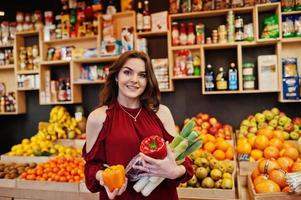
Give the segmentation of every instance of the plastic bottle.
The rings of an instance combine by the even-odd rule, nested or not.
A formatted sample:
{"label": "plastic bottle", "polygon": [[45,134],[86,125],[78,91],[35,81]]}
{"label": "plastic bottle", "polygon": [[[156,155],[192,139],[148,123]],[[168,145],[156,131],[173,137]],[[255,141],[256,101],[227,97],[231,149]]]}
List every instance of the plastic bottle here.
{"label": "plastic bottle", "polygon": [[214,71],[212,70],[212,66],[209,64],[208,64],[205,70],[205,90],[208,91],[213,91],[214,89]]}
{"label": "plastic bottle", "polygon": [[227,90],[228,86],[226,79],[226,76],[223,68],[221,67],[220,66],[219,71],[216,77],[216,86],[217,90]]}
{"label": "plastic bottle", "polygon": [[235,63],[231,63],[230,67],[228,71],[228,78],[229,76],[228,80],[229,90],[237,90],[238,88],[238,73],[237,69],[235,65]]}

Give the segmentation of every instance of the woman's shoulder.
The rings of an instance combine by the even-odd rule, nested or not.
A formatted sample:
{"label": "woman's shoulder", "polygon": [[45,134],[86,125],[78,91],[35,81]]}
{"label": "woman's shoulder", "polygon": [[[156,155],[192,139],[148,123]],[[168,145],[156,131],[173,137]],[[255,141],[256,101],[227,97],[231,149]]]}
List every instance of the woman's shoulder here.
{"label": "woman's shoulder", "polygon": [[166,105],[160,104],[159,107],[158,112],[157,110],[156,114],[162,123],[165,129],[170,135],[175,136],[176,133],[175,124],[172,114],[170,110]]}
{"label": "woman's shoulder", "polygon": [[159,117],[161,121],[163,120],[170,115],[171,115],[170,109],[165,105],[161,104],[160,104],[157,112],[156,113],[158,117]]}
{"label": "woman's shoulder", "polygon": [[104,105],[106,106],[102,106],[96,109],[89,114],[88,119],[87,121],[93,124],[97,124],[101,123],[101,124],[105,121],[106,117],[106,111],[108,107],[108,106]]}

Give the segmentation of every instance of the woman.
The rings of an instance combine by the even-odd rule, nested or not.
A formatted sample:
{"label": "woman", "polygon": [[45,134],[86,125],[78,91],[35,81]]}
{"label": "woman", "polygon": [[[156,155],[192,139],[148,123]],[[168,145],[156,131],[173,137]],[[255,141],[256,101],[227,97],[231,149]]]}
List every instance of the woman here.
{"label": "woman", "polygon": [[83,156],[86,162],[85,169],[86,184],[88,189],[92,192],[100,192],[100,199],[122,199],[126,200],[145,199],[152,199],[156,200],[161,199],[178,199],[176,187],[179,183],[189,180],[192,176],[192,167],[189,159],[186,159],[182,165],[176,165],[171,151],[168,147],[168,154],[165,159],[161,160],[153,159],[142,154],[141,155],[146,164],[139,168],[150,176],[160,176],[166,178],[148,197],[144,197],[133,189],[134,183],[126,181],[122,188],[110,192],[107,187],[103,184],[102,177],[103,164],[114,165],[121,164],[126,167],[130,160],[139,153],[139,149],[140,143],[145,137],[156,134],[162,137],[167,141],[171,141],[176,133],[175,124],[169,109],[165,106],[160,104],[160,92],[158,86],[149,57],[145,53],[134,51],[127,51],[111,66],[109,75],[100,96],[101,106],[92,112],[88,117],[86,130],[87,136],[86,143],[83,149]]}

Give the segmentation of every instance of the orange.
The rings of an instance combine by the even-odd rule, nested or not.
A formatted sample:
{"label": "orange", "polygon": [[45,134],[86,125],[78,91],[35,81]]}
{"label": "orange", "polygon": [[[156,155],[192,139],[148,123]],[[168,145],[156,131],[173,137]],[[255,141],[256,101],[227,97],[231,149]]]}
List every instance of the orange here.
{"label": "orange", "polygon": [[282,191],[283,192],[289,192],[287,193],[292,192],[294,191],[288,186],[287,186],[283,188]]}
{"label": "orange", "polygon": [[284,141],[284,135],[283,131],[279,130],[274,130],[273,133],[273,138],[277,138],[281,140],[282,141]]}
{"label": "orange", "polygon": [[272,130],[268,128],[265,128],[261,129],[257,131],[257,135],[263,135],[267,137],[269,139],[271,139],[273,136],[273,130]]}
{"label": "orange", "polygon": [[217,137],[216,139],[216,143],[220,143],[220,142],[224,141],[224,138],[220,137]]}
{"label": "orange", "polygon": [[278,169],[276,170],[272,170],[269,174],[269,179],[275,182],[276,183],[282,188],[286,186],[287,186],[286,177],[285,172],[282,170],[278,170]]}
{"label": "orange", "polygon": [[267,137],[263,135],[257,135],[254,143],[255,148],[262,150],[263,150],[269,145],[269,141]]}
{"label": "orange", "polygon": [[223,140],[223,141],[217,143],[217,146],[216,144],[217,149],[224,151],[226,151],[230,146],[230,145],[227,141]]}
{"label": "orange", "polygon": [[252,149],[251,145],[247,142],[243,143],[239,143],[237,147],[237,152],[241,154],[250,154],[250,153]]}
{"label": "orange", "polygon": [[281,168],[282,169],[286,171],[287,173],[289,169],[293,164],[294,162],[291,158],[287,157],[281,157],[277,159],[277,162]]}
{"label": "orange", "polygon": [[237,146],[243,144],[248,143],[248,140],[244,137],[239,139],[238,138],[237,145]]}
{"label": "orange", "polygon": [[234,155],[234,151],[233,147],[230,146],[225,153],[225,158],[229,160],[233,160]]}
{"label": "orange", "polygon": [[263,174],[268,173],[273,170],[276,169],[280,169],[280,167],[278,163],[274,160],[262,159],[264,160],[259,161],[258,166],[258,168],[259,172]]}
{"label": "orange", "polygon": [[297,145],[292,141],[284,141],[283,146],[283,148],[293,147],[297,148]]}
{"label": "orange", "polygon": [[295,161],[299,156],[299,153],[297,149],[293,147],[289,147],[285,149],[282,156],[286,156],[291,158],[291,159]]}
{"label": "orange", "polygon": [[271,180],[268,180],[261,182],[256,185],[255,186],[255,191],[258,193],[264,193],[279,192],[281,191],[279,185],[273,181]]}
{"label": "orange", "polygon": [[260,175],[258,176],[254,179],[253,183],[255,186],[260,183],[265,181],[269,179],[267,177],[263,175]]}
{"label": "orange", "polygon": [[215,144],[212,142],[207,142],[204,146],[204,150],[210,153],[212,153],[215,149]]}
{"label": "orange", "polygon": [[250,143],[252,147],[254,147],[254,143],[255,143],[256,136],[251,136],[253,137],[248,138],[248,143]]}
{"label": "orange", "polygon": [[255,149],[256,150],[252,150],[251,153],[251,157],[255,159],[253,160],[257,160],[263,157],[263,152],[261,150]]}
{"label": "orange", "polygon": [[292,166],[291,171],[293,172],[297,172],[301,171],[301,162],[295,162]]}
{"label": "orange", "polygon": [[215,150],[213,154],[214,157],[218,160],[224,160],[225,158],[225,153],[221,150]]}
{"label": "orange", "polygon": [[277,159],[279,156],[279,151],[276,147],[272,146],[268,146],[264,151],[264,157],[268,159],[272,158]]}
{"label": "orange", "polygon": [[258,169],[259,168],[256,168],[252,171],[251,176],[252,180],[254,181],[255,178],[260,175],[260,173]]}
{"label": "orange", "polygon": [[282,139],[277,138],[273,138],[269,141],[269,145],[271,146],[275,146],[274,147],[278,148],[278,150],[281,150],[283,145],[282,141],[280,140]]}
{"label": "orange", "polygon": [[216,138],[212,135],[211,134],[207,134],[206,136],[208,141],[215,143],[216,142]]}

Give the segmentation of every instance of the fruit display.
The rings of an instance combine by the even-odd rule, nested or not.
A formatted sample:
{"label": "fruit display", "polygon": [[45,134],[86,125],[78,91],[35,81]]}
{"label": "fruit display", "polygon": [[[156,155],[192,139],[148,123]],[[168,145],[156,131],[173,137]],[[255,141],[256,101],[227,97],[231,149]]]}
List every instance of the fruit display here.
{"label": "fruit display", "polygon": [[297,118],[292,119],[282,112],[277,108],[273,108],[270,110],[264,110],[264,111],[260,113],[256,113],[255,115],[250,115],[245,119],[241,122],[240,127],[238,131],[238,137],[246,136],[256,134],[259,129],[266,128],[266,127],[272,130],[279,130],[284,132],[284,137],[287,141],[288,139],[293,140],[298,140],[300,136],[301,132],[301,118],[295,117]]}
{"label": "fruit display", "polygon": [[[195,120],[196,124],[195,130],[196,130],[202,133],[203,134],[210,134],[216,137],[221,137],[227,140],[231,140],[232,139],[233,129],[231,125],[225,124],[224,125],[220,122],[214,117],[207,114],[201,113],[200,113],[193,117],[192,119]],[[186,124],[190,119],[185,119],[184,124]]]}
{"label": "fruit display", "polygon": [[25,171],[35,168],[38,165],[35,163],[26,163],[22,164],[12,163],[0,163],[0,179],[13,179],[17,178]]}
{"label": "fruit display", "polygon": [[42,163],[38,165],[33,169],[29,169],[22,173],[20,177],[22,179],[27,180],[44,181],[67,182],[80,182],[84,177],[84,162],[82,158],[62,157],[57,157],[53,159],[52,159],[45,163]]}
{"label": "fruit display", "polygon": [[233,178],[233,174],[235,171],[235,167],[232,161],[219,161],[211,154],[207,152],[201,150],[196,152],[190,156],[193,162],[193,168],[194,174],[192,178],[187,182],[183,184],[180,184],[180,187],[193,187],[198,188],[200,187],[205,188],[228,189],[232,189],[234,186]]}
{"label": "fruit display", "polygon": [[263,158],[270,159],[277,159],[282,156],[286,156],[294,161],[300,160],[300,154],[297,148],[297,142],[289,140],[285,140],[285,135],[284,131],[278,130],[272,130],[267,127],[257,131],[256,134],[250,134],[246,137],[244,136],[240,137],[237,141],[237,145],[236,149],[241,159],[241,156],[246,154],[250,156],[249,159],[251,161],[257,161]]}
{"label": "fruit display", "polygon": [[251,175],[251,179],[256,193],[260,193],[281,192],[292,192],[291,188],[289,187],[286,178],[287,180],[287,174],[285,173],[292,172],[300,172],[301,170],[301,162],[299,161],[294,161],[288,157],[281,157],[276,160],[274,159],[263,159],[259,162],[258,163],[257,168],[254,169]]}

